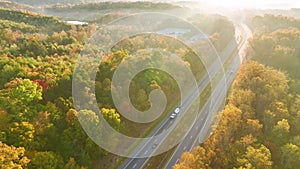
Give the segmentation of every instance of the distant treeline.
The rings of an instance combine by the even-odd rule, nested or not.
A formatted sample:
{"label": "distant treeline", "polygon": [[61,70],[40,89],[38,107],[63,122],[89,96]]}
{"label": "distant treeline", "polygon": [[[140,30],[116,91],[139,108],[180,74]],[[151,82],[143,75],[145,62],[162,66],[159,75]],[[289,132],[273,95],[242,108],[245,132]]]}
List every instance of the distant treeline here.
{"label": "distant treeline", "polygon": [[61,21],[54,17],[50,16],[41,15],[33,12],[23,11],[18,11],[6,9],[0,9],[0,18],[1,20],[5,20],[12,21],[16,23],[25,23],[25,24],[37,27],[41,28],[39,29],[42,30],[51,30],[51,33],[63,30],[68,30],[72,27],[65,22]]}
{"label": "distant treeline", "polygon": [[284,70],[288,72],[291,77],[296,80],[291,81],[291,85],[293,86],[293,90],[299,91],[299,83],[300,77],[299,73],[300,59],[300,19],[289,17],[269,15],[265,15],[263,16],[258,16],[253,18],[250,23],[254,31],[254,37],[251,43],[251,48],[250,53],[252,58],[256,60],[269,66],[272,66],[278,69]]}
{"label": "distant treeline", "polygon": [[163,9],[164,10],[177,8],[181,8],[180,7],[173,5],[169,3],[161,3],[143,2],[101,2],[97,3],[91,3],[75,5],[57,5],[53,7],[54,9],[59,10],[72,9],[76,10],[80,9],[93,10],[103,10],[110,9],[108,10],[123,9],[134,9],[159,10]]}
{"label": "distant treeline", "polygon": [[269,14],[265,14],[264,16],[256,16],[251,20],[249,24],[251,29],[256,31],[257,33],[261,32],[262,33],[270,33],[278,29],[285,29],[291,27],[300,28],[300,19],[292,17],[282,16],[277,16]]}

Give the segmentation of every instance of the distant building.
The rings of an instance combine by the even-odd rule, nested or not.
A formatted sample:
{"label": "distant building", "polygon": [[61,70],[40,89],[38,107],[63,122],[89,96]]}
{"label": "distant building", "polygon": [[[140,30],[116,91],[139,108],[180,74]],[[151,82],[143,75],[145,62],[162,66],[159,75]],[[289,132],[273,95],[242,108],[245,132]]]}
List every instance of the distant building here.
{"label": "distant building", "polygon": [[172,35],[176,37],[184,34],[190,32],[190,30],[188,29],[183,29],[173,28],[170,28],[166,29],[160,30],[156,32],[157,34],[168,35]]}
{"label": "distant building", "polygon": [[202,39],[208,39],[208,36],[205,34],[199,34],[197,35],[196,35],[190,38],[189,40],[192,42]]}
{"label": "distant building", "polygon": [[67,21],[68,24],[73,25],[88,25],[88,22],[74,21]]}

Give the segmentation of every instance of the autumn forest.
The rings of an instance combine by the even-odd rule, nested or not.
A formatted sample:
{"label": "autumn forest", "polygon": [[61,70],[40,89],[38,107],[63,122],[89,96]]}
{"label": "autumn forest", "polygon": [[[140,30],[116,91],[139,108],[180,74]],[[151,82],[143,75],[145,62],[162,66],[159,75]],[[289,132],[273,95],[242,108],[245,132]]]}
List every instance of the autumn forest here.
{"label": "autumn forest", "polygon": [[[133,3],[100,3],[96,5],[64,5],[60,4],[45,8],[49,14],[56,13],[60,14],[66,11],[76,14],[77,10],[93,12],[97,11],[106,12],[99,16],[91,14],[87,25],[76,25],[68,24],[63,16],[54,16],[40,13],[29,6],[21,6],[16,3],[10,3],[3,1],[0,5],[0,163],[0,169],[20,168],[37,169],[64,169],[117,168],[124,159],[101,148],[88,137],[78,120],[72,97],[72,77],[75,64],[80,53],[88,39],[102,26],[115,19],[128,15],[129,11],[119,10],[127,8],[133,10],[142,8],[148,11],[155,9],[156,11],[175,10],[188,11],[181,7],[164,3],[139,2]],[[263,169],[295,169],[300,168],[300,79],[299,71],[300,62],[300,19],[278,15],[266,14],[256,16],[251,15],[247,16],[246,21],[253,33],[253,39],[249,39],[246,60],[240,68],[226,98],[226,104],[219,117],[220,121],[212,135],[205,142],[194,148],[192,152],[184,152],[178,163],[173,166],[174,169],[220,169],[227,168],[248,169],[252,168]],[[149,47],[157,45],[178,54],[191,69],[193,74],[199,78],[203,75],[204,66],[187,47],[168,38],[162,38],[155,35],[132,37],[121,42],[114,47],[111,52],[99,66],[96,78],[95,86],[96,96],[101,113],[111,126],[118,131],[134,137],[145,137],[161,119],[149,124],[142,124],[132,123],[117,112],[111,94],[111,86],[112,76],[120,62],[141,48]],[[130,87],[132,104],[139,110],[144,111],[149,108],[148,95],[154,89],[161,89],[165,92],[168,99],[167,110],[171,110],[178,101],[178,87],[173,78],[168,74],[152,70],[148,70],[136,75]],[[206,33],[220,54],[234,35],[234,26],[231,20],[222,15],[197,13],[187,18],[187,20]],[[168,60],[159,52],[160,59]],[[148,59],[146,55],[142,59]]]}

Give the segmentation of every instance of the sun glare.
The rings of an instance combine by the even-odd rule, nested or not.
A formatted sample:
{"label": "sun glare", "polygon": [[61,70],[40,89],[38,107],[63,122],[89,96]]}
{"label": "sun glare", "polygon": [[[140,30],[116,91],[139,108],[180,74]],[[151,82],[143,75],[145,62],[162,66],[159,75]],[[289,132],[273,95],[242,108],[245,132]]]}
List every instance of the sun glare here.
{"label": "sun glare", "polygon": [[202,0],[204,3],[212,7],[217,7],[230,9],[243,8],[256,8],[260,9],[273,8],[279,8],[283,9],[288,8],[298,8],[300,7],[300,3],[299,0],[251,0],[247,1],[239,0],[212,0],[206,1],[208,0]]}

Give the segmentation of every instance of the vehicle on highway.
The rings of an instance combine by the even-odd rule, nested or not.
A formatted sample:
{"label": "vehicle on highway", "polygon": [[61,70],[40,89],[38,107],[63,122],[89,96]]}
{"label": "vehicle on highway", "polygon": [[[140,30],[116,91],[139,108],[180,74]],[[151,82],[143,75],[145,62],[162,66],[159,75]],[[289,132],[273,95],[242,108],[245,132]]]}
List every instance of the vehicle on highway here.
{"label": "vehicle on highway", "polygon": [[174,114],[173,112],[170,116],[171,119],[174,119],[176,116],[175,112]]}
{"label": "vehicle on highway", "polygon": [[180,108],[178,106],[176,109],[175,107],[174,113],[177,114],[180,112]]}

